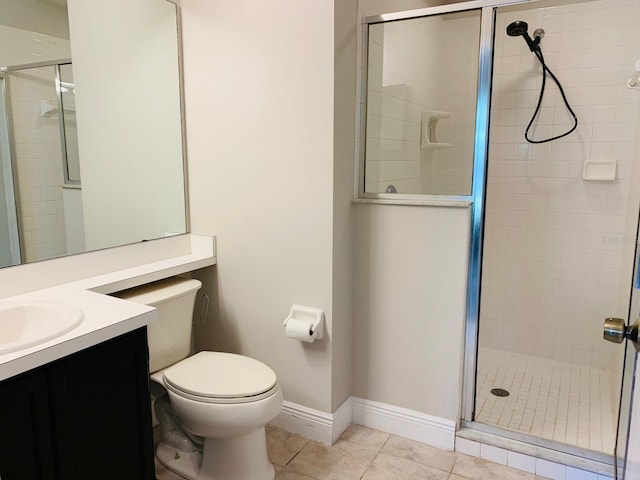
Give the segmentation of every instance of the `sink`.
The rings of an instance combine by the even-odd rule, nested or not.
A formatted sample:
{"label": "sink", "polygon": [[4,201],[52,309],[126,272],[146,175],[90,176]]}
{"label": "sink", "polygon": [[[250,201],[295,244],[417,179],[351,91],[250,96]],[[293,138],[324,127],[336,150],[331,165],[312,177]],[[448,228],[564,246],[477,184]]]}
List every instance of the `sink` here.
{"label": "sink", "polygon": [[50,340],[69,332],[81,323],[84,316],[82,310],[73,305],[61,302],[51,301],[37,301],[26,300],[22,301],[10,301],[0,302],[0,355],[30,347]]}

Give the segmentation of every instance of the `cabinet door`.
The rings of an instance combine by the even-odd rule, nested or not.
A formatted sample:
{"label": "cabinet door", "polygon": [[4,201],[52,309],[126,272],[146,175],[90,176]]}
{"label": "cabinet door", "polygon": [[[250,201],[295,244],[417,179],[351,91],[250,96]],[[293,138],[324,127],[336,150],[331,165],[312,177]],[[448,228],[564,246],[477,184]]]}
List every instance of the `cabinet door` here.
{"label": "cabinet door", "polygon": [[54,479],[54,475],[46,384],[46,378],[43,372],[28,374],[2,383],[0,387],[0,479],[5,480],[47,480]]}
{"label": "cabinet door", "polygon": [[49,382],[55,455],[58,477],[65,480],[155,479],[148,374],[148,356],[146,338],[146,329],[141,329],[71,356],[53,364],[49,370]]}

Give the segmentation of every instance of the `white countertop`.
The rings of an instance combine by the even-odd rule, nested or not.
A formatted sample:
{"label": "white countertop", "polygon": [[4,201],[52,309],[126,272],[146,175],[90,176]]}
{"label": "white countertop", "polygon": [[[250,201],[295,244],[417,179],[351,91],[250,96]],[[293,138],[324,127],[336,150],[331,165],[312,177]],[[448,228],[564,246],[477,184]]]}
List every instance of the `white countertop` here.
{"label": "white countertop", "polygon": [[0,355],[0,380],[6,379],[149,324],[157,318],[155,308],[113,297],[108,294],[216,264],[214,237],[192,236],[190,252],[177,256],[133,267],[25,293],[6,298],[0,301],[44,300],[68,303],[80,308],[84,315],[83,321],[74,329],[63,335],[43,343],[17,351]]}

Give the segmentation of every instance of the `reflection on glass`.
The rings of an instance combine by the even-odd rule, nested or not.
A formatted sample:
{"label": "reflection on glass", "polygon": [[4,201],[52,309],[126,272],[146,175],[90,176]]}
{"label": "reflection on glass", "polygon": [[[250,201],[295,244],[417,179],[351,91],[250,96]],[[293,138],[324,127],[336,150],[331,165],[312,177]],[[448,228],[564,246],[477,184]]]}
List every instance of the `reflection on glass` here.
{"label": "reflection on glass", "polygon": [[369,25],[365,167],[364,195],[381,193],[418,194],[471,195],[480,23],[480,10],[473,10],[378,24]]}
{"label": "reflection on glass", "polygon": [[73,80],[72,64],[67,64],[59,65],[58,76],[58,96],[61,114],[61,131],[62,151],[64,164],[65,184],[80,184],[80,166],[78,148],[77,130],[75,100],[75,86]]}

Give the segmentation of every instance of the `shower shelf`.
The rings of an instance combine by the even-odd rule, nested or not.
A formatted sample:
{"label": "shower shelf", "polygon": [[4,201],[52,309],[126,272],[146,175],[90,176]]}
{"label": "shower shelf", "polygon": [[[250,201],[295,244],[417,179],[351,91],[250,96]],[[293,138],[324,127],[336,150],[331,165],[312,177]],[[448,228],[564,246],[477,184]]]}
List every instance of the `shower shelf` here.
{"label": "shower shelf", "polygon": [[436,131],[439,120],[450,118],[450,114],[448,112],[438,111],[423,111],[421,115],[421,149],[426,150],[433,150],[437,149],[450,148],[454,146],[453,144],[438,141]]}

